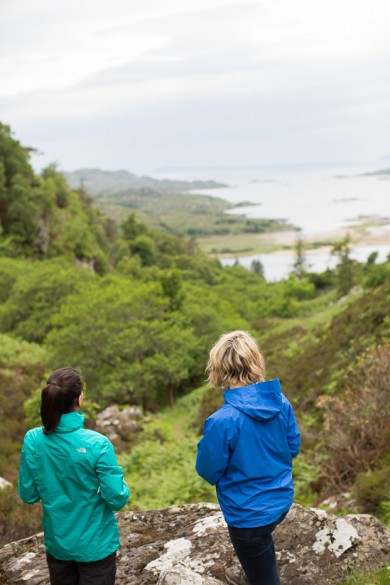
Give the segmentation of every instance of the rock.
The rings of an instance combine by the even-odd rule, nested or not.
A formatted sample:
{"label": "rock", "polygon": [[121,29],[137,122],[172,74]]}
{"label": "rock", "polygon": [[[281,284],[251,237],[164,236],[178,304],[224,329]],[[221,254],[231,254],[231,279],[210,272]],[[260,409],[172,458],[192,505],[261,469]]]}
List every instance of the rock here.
{"label": "rock", "polygon": [[134,433],[139,432],[142,428],[139,421],[142,420],[143,416],[139,408],[134,406],[131,406],[121,410],[115,405],[111,405],[98,414],[96,418],[95,425],[96,430],[109,438],[113,443],[117,443],[123,440],[128,441]]}
{"label": "rock", "polygon": [[8,487],[11,487],[12,485],[12,483],[11,483],[5,479],[1,477],[0,478],[0,490],[2,490]]}
{"label": "rock", "polygon": [[351,510],[356,509],[356,501],[352,498],[352,494],[349,492],[344,492],[340,493],[334,494],[321,501],[320,504],[333,512],[337,512],[342,510],[347,511]]}
{"label": "rock", "polygon": [[[212,504],[191,504],[159,510],[142,512],[120,512],[118,516],[122,544],[118,557],[117,585],[212,585],[225,584],[225,570],[230,567],[238,565],[219,506]],[[380,521],[369,515],[350,515],[338,517],[316,508],[306,509],[295,503],[284,522],[275,531],[275,543],[282,583],[287,585],[340,585],[350,572],[362,572],[382,567],[389,562],[390,532]],[[0,552],[0,585],[49,585],[42,534],[6,545]]]}
{"label": "rock", "polygon": [[90,272],[94,272],[94,260],[80,259],[76,258],[74,261],[74,263],[76,266],[80,266]]}
{"label": "rock", "polygon": [[157,585],[184,585],[182,584],[191,585],[220,585],[221,581],[208,576],[204,576],[189,569],[184,566],[178,564],[168,569],[164,569],[161,573]]}

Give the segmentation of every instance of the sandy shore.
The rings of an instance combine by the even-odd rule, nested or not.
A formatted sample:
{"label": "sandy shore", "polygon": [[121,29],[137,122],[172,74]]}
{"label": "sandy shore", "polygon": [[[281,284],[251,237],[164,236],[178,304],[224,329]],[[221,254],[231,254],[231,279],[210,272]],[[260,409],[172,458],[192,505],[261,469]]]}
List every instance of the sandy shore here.
{"label": "sandy shore", "polygon": [[[334,230],[313,235],[304,239],[305,250],[314,253],[319,252],[330,251],[333,243],[337,242],[350,235],[352,246],[361,246],[381,244],[390,244],[390,224],[383,225],[365,226],[356,226]],[[281,252],[287,253],[286,247],[291,247],[291,253],[295,253],[294,248],[299,232],[291,230],[292,231],[286,231],[270,232],[258,235],[258,239],[267,243],[272,242],[281,249],[270,253],[277,254]],[[323,241],[324,245],[320,245]]]}
{"label": "sandy shore", "polygon": [[[335,242],[340,240],[349,235],[354,243],[364,244],[366,245],[378,243],[390,243],[390,224],[366,226],[356,226],[318,233],[309,237],[304,237],[305,244],[315,244],[318,242]],[[269,232],[258,235],[258,238],[263,240],[272,241],[280,245],[294,245],[296,241],[299,232],[292,230],[290,231],[285,231]]]}
{"label": "sandy shore", "polygon": [[[220,258],[240,257],[256,254],[264,254],[295,253],[295,245],[300,232],[294,230],[285,230],[280,231],[260,233],[232,234],[221,236],[212,236],[198,239],[200,247],[213,256]],[[349,235],[351,239],[351,247],[363,246],[390,245],[390,223],[378,223],[369,225],[361,225],[314,234],[308,237],[303,236],[305,252],[318,253],[330,251],[333,244]]]}

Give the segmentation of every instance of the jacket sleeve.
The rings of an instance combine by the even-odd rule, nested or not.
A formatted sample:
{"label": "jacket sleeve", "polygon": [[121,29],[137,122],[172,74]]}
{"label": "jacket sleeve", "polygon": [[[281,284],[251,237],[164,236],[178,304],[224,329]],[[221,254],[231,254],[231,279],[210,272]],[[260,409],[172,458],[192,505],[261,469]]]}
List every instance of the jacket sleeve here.
{"label": "jacket sleeve", "polygon": [[229,460],[229,447],[226,427],[222,423],[222,421],[210,418],[205,421],[203,438],[199,441],[196,462],[196,472],[211,485],[215,485],[222,477],[227,467]]}
{"label": "jacket sleeve", "polygon": [[120,510],[128,502],[130,491],[124,480],[124,475],[122,467],[118,466],[113,446],[109,440],[104,442],[96,463],[96,471],[99,483],[100,491],[101,496],[112,510]]}
{"label": "jacket sleeve", "polygon": [[296,457],[300,450],[300,432],[296,420],[292,406],[289,403],[288,418],[287,440],[292,458]]}
{"label": "jacket sleeve", "polygon": [[20,497],[25,503],[30,504],[37,502],[41,499],[40,496],[37,485],[35,484],[32,472],[32,463],[28,448],[26,444],[26,438],[25,440],[21,455],[20,467],[18,483],[18,492]]}

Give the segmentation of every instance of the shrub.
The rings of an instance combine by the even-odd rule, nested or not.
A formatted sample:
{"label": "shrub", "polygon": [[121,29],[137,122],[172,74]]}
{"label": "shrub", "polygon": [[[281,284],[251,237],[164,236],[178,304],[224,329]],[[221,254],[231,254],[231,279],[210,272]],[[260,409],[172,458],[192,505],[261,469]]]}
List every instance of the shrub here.
{"label": "shrub", "polygon": [[349,386],[343,396],[336,397],[324,396],[317,400],[324,411],[324,426],[321,438],[329,460],[322,463],[322,478],[340,491],[344,491],[357,480],[355,492],[363,511],[379,513],[381,501],[386,499],[385,477],[388,472],[388,462],[386,456],[390,449],[390,344],[379,346],[364,357],[350,377]]}
{"label": "shrub", "polygon": [[67,296],[74,292],[83,290],[89,283],[94,281],[96,277],[81,267],[74,266],[61,260],[53,260],[44,262],[35,262],[27,272],[19,276],[12,289],[12,294],[0,308],[0,330],[12,333],[32,342],[42,342],[45,336],[50,329],[53,316],[58,312],[61,304]]}
{"label": "shrub", "polygon": [[44,370],[45,353],[42,348],[34,344],[16,340],[6,335],[0,334],[0,424],[1,428],[0,449],[0,474],[11,481],[17,478],[20,448],[23,437],[27,429],[27,425],[24,414],[23,403],[33,390],[39,383]]}
{"label": "shrub", "polygon": [[0,491],[0,515],[1,519],[0,528],[0,547],[12,541],[27,537],[36,533],[42,530],[42,526],[41,517],[42,513],[40,503],[33,506],[23,503],[17,494],[16,488],[12,487],[8,487]]}
{"label": "shrub", "polygon": [[379,469],[375,470],[369,470],[358,475],[353,490],[353,495],[358,505],[366,512],[378,516],[386,522],[390,521],[390,460]]}

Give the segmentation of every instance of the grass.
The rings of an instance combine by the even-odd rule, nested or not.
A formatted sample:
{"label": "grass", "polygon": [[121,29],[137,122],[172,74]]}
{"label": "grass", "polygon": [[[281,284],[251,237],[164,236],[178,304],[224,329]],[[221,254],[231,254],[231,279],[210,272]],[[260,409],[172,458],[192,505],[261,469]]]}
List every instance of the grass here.
{"label": "grass", "polygon": [[158,417],[153,417],[145,421],[144,428],[137,445],[131,449],[130,453],[122,453],[119,458],[119,463],[124,467],[126,480],[131,490],[131,497],[128,506],[132,510],[160,509],[171,505],[207,501],[216,501],[215,490],[199,477],[194,468],[196,456],[197,442],[200,438],[196,425],[199,406],[208,387],[202,387],[179,399],[173,409],[169,408],[162,410]]}
{"label": "grass", "polygon": [[348,578],[344,581],[343,585],[390,585],[390,567],[385,567],[381,570],[377,571],[363,574],[359,575],[353,575]]}
{"label": "grass", "polygon": [[[306,341],[310,340],[315,332],[322,330],[329,326],[334,317],[346,309],[346,307],[356,299],[348,297],[338,302],[332,289],[313,299],[301,301],[299,305],[299,314],[295,317],[289,319],[277,317],[267,319],[267,332],[262,335],[264,346],[273,345],[275,342],[275,338],[280,338],[282,342],[281,350],[288,353],[290,344],[295,341],[299,345]],[[284,342],[289,338],[289,343]]]}
{"label": "grass", "polygon": [[284,222],[274,219],[248,218],[242,215],[225,213],[226,211],[234,209],[234,205],[218,197],[185,193],[166,192],[162,193],[154,192],[127,191],[122,193],[109,196],[100,196],[96,198],[96,203],[107,214],[118,222],[123,221],[129,213],[136,212],[140,220],[152,228],[159,228],[170,233],[197,237],[246,233],[256,233],[285,228]]}
{"label": "grass", "polygon": [[210,254],[217,254],[221,256],[247,255],[251,254],[270,253],[287,247],[276,243],[271,237],[267,237],[263,234],[251,234],[239,234],[217,235],[198,238],[198,243],[201,249]]}

